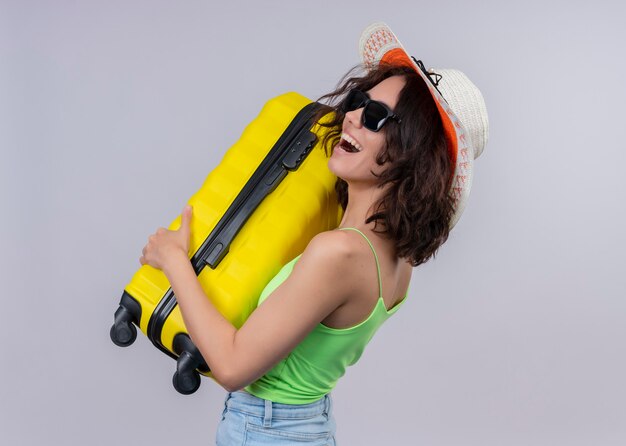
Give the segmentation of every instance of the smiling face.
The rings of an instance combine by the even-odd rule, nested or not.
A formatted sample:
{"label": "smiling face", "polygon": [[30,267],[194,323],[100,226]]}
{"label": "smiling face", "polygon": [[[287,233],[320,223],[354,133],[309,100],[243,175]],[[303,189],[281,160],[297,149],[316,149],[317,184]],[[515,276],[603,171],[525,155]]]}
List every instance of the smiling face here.
{"label": "smiling face", "polygon": [[[381,166],[376,163],[376,157],[385,146],[386,140],[385,130],[388,125],[399,125],[392,120],[388,121],[380,131],[375,132],[364,127],[362,121],[363,106],[360,108],[346,113],[342,126],[342,137],[339,143],[334,147],[332,155],[328,162],[329,169],[337,176],[349,183],[363,182],[370,183],[376,183],[376,177],[370,172],[372,171],[379,175],[385,166]],[[382,102],[392,110],[395,109],[400,93],[406,82],[403,76],[395,75],[385,79],[366,92],[370,99]],[[353,152],[351,146],[357,149]]]}

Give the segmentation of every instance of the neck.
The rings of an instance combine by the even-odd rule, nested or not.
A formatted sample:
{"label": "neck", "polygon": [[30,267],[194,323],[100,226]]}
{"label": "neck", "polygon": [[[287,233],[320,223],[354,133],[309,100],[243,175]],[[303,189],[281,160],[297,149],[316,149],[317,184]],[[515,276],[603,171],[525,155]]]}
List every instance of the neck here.
{"label": "neck", "polygon": [[339,227],[355,227],[359,229],[370,229],[374,227],[374,222],[365,223],[366,219],[375,212],[375,205],[385,192],[385,188],[378,188],[374,185],[370,184],[360,184],[348,183],[348,203]]}

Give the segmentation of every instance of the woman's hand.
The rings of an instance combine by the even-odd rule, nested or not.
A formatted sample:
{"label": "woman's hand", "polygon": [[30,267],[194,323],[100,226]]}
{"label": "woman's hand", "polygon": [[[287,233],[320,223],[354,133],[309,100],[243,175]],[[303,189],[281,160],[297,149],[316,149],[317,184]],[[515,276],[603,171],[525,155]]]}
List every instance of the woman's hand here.
{"label": "woman's hand", "polygon": [[182,212],[180,229],[174,231],[163,228],[158,228],[156,232],[148,238],[148,242],[142,251],[142,255],[139,260],[142,265],[149,265],[155,268],[162,270],[166,269],[169,262],[177,259],[181,251],[188,259],[190,232],[190,223],[192,215],[192,206],[186,205]]}

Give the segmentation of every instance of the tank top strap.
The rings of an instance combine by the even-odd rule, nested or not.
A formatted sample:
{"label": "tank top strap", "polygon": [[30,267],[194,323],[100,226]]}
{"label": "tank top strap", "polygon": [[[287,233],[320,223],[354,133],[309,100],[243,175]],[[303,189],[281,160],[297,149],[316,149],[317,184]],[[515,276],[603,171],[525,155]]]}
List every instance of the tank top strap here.
{"label": "tank top strap", "polygon": [[363,232],[356,228],[350,227],[346,227],[342,228],[337,228],[341,230],[350,229],[356,231],[362,235],[368,243],[371,249],[374,254],[376,263],[378,276],[379,290],[379,297],[382,297],[382,282],[379,264],[378,258],[372,243],[371,243],[367,237]]}

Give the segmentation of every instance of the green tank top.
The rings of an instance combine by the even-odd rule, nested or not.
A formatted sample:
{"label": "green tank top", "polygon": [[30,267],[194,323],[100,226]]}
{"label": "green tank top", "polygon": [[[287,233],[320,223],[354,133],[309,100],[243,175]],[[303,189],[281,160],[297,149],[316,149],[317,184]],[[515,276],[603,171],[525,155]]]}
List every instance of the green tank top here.
{"label": "green tank top", "polygon": [[[339,228],[343,229],[352,229],[360,233],[367,241],[374,253],[378,273],[379,297],[374,309],[365,320],[354,326],[343,329],[332,328],[319,323],[287,357],[282,360],[263,376],[256,381],[245,387],[246,391],[260,398],[286,404],[305,404],[316,401],[332,390],[341,376],[343,376],[347,367],[357,362],[366,346],[382,323],[395,313],[404,302],[407,295],[388,312],[382,297],[382,286],[378,259],[373,246],[367,237],[357,228]],[[289,276],[301,254],[282,267],[273,279],[266,285],[259,298],[259,305]]]}

